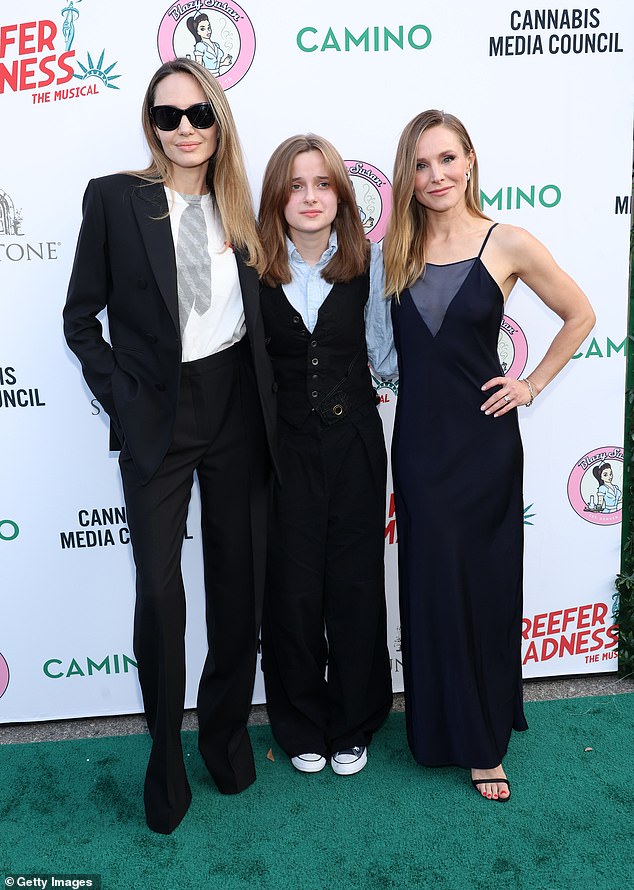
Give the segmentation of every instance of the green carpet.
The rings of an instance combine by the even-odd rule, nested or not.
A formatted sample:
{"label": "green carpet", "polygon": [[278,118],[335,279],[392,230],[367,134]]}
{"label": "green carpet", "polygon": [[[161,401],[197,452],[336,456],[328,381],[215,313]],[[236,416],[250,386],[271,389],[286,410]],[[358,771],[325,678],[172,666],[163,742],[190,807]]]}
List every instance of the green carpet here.
{"label": "green carpet", "polygon": [[[514,735],[505,765],[512,782],[512,800],[507,804],[485,801],[471,788],[466,771],[453,768],[428,770],[415,765],[407,748],[403,714],[393,714],[373,742],[367,768],[355,777],[336,777],[329,768],[316,775],[298,774],[272,740],[268,725],[251,728],[259,780],[243,794],[228,797],[218,794],[197,752],[195,732],[182,733],[194,802],[180,827],[170,836],[154,835],[144,825],[141,790],[149,743],[145,736],[0,746],[0,883],[6,873],[100,874],[104,890],[144,890],[148,888],[210,888],[214,890],[368,890],[424,888],[459,890],[496,887],[585,890],[623,890],[633,885],[634,693],[622,695],[527,704],[530,732]],[[276,761],[266,758],[271,747]]]}

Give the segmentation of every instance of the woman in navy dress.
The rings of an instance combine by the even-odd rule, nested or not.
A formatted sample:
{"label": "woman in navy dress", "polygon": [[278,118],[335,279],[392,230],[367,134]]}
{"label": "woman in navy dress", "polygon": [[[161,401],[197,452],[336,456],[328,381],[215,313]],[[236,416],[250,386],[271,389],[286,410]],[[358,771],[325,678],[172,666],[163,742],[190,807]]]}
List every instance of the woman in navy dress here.
{"label": "woman in navy dress", "polygon": [[[507,801],[511,788],[502,765],[512,729],[525,730],[521,681],[521,640],[523,544],[522,449],[516,408],[529,405],[563,367],[592,328],[595,316],[584,294],[537,240],[519,227],[493,224],[480,209],[477,157],[463,124],[452,115],[433,110],[421,113],[408,124],[401,136],[395,162],[392,216],[384,247],[387,293],[393,295],[392,310],[400,378],[393,447],[393,467],[399,547],[399,581],[408,741],[416,761],[428,766],[456,765],[470,769],[473,786],[484,798]],[[520,278],[564,321],[540,363],[522,381],[504,376],[496,351],[506,298]]]}

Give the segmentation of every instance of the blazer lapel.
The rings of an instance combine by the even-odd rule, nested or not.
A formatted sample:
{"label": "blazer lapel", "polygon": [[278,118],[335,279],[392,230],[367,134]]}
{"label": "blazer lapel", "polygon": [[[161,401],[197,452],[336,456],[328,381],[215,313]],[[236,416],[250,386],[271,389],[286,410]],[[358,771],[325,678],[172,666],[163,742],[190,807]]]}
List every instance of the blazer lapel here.
{"label": "blazer lapel", "polygon": [[[162,296],[173,320],[176,330],[180,332],[176,263],[174,247],[165,192],[162,184],[143,184],[134,190],[132,204],[149,260]],[[257,272],[247,265],[241,251],[236,248],[235,254],[243,301],[247,330],[251,339],[256,328],[259,309],[259,282]]]}
{"label": "blazer lapel", "polygon": [[162,184],[142,184],[134,190],[132,204],[149,260],[160,291],[169,311],[177,331],[180,331],[176,265],[174,247],[165,192]]}

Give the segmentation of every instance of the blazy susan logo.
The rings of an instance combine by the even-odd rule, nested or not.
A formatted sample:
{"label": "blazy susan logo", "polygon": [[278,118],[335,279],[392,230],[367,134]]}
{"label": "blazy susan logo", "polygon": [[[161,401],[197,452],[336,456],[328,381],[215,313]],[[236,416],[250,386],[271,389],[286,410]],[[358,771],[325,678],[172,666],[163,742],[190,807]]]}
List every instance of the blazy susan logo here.
{"label": "blazy susan logo", "polygon": [[9,684],[9,668],[4,656],[0,652],[0,698],[4,695]]}
{"label": "blazy susan logo", "polygon": [[622,516],[623,482],[623,471],[624,449],[617,446],[606,446],[589,452],[579,459],[570,473],[568,484],[568,495],[571,506],[580,517],[593,524],[600,525],[612,525],[620,523]]}
{"label": "blazy susan logo", "polygon": [[193,59],[202,65],[216,77],[224,90],[231,88],[245,76],[251,66],[255,53],[255,34],[252,23],[242,8],[235,3],[222,0],[196,0],[196,2],[177,2],[169,6],[160,23],[158,33],[158,49],[160,58],[164,63],[180,56]]}
{"label": "blazy susan logo", "polygon": [[366,236],[371,242],[377,243],[381,241],[385,233],[392,206],[392,194],[391,183],[382,171],[365,161],[351,160],[345,160],[345,164],[351,179],[359,212]]}
{"label": "blazy susan logo", "polygon": [[528,345],[526,337],[520,326],[511,317],[504,315],[502,322],[498,342],[498,355],[504,375],[519,379],[525,369],[528,357]]}
{"label": "blazy susan logo", "polygon": [[[80,17],[85,18],[89,29],[98,34],[100,28],[99,11],[93,0],[70,0],[59,13],[60,19],[47,19],[0,25],[0,93],[30,91],[33,105],[99,94],[101,88],[119,89],[115,82],[120,76],[112,72],[118,62],[107,62],[105,49],[100,48],[98,53],[90,50],[78,58],[76,44]],[[78,8],[85,1],[86,7]]]}

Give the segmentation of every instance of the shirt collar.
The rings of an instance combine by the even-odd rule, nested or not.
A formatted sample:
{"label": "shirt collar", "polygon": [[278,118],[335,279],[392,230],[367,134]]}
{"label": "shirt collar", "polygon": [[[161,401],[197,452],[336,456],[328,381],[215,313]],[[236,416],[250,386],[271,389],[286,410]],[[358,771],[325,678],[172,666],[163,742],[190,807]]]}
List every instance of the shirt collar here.
{"label": "shirt collar", "polygon": [[[336,251],[338,246],[338,242],[337,235],[334,229],[330,233],[328,245],[321,257],[316,266],[320,268],[326,265],[330,260]],[[289,261],[299,263],[305,262],[294,244],[288,236],[286,236],[286,243]]]}

